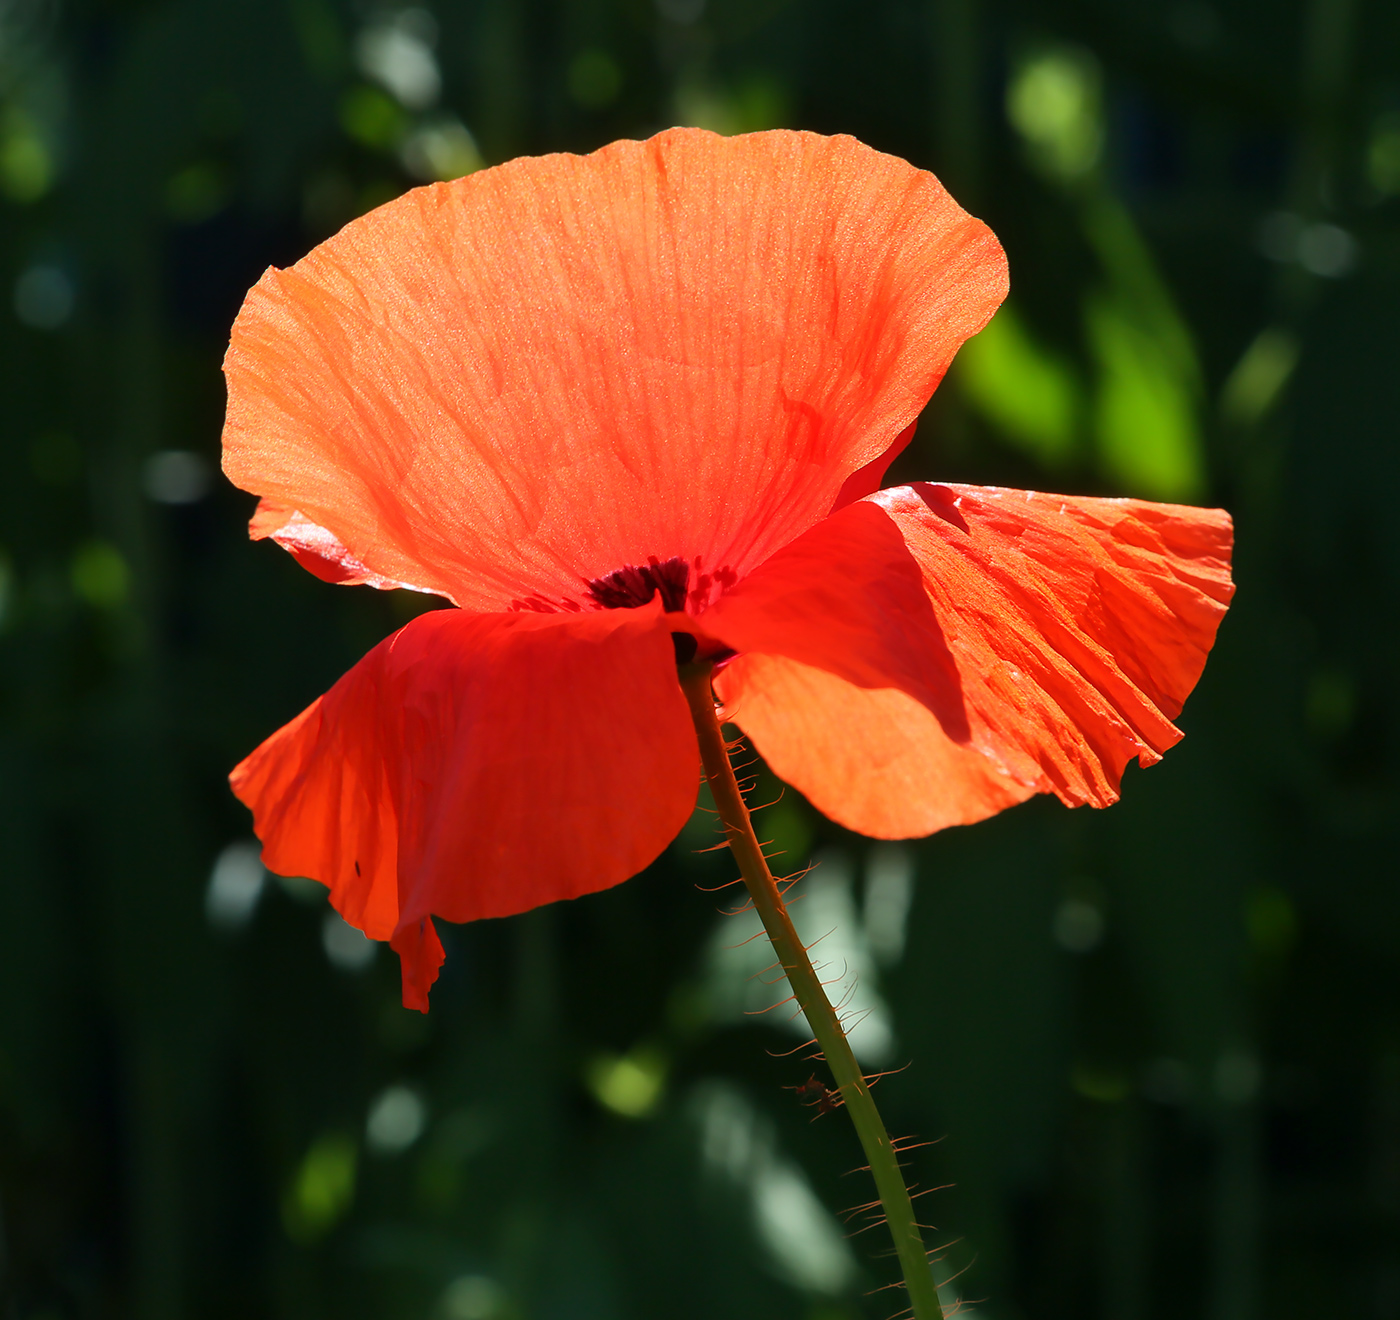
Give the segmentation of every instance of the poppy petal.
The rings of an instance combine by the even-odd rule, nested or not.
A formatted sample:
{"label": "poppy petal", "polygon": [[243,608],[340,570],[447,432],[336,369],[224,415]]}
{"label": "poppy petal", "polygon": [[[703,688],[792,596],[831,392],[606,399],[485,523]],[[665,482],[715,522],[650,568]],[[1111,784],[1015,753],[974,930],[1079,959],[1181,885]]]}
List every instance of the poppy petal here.
{"label": "poppy petal", "polygon": [[886,451],[853,473],[843,485],[833,506],[834,512],[879,490],[891,463],[908,447],[915,434],[917,426],[917,419],[903,430]]}
{"label": "poppy petal", "polygon": [[923,583],[923,575],[896,522],[878,505],[862,500],[835,513],[793,541],[719,599],[696,620],[704,635],[736,652],[779,656],[823,670],[865,689],[897,688],[935,712],[955,737],[967,738],[967,727],[956,666]]}
{"label": "poppy petal", "polygon": [[528,600],[579,601],[582,584],[629,566],[679,557],[698,572],[742,575],[828,513],[849,475],[882,456],[917,415],[962,342],[986,322],[1006,291],[1005,257],[989,229],[960,210],[933,176],[848,138],[781,131],[730,138],[679,128],[645,142],[618,142],[586,157],[559,155],[521,160],[411,192],[355,221],[286,271],[269,270],[243,304],[225,362],[230,394],[223,466],[236,484],[301,512],[380,578],[421,584],[475,610],[503,610]]}
{"label": "poppy petal", "polygon": [[[927,832],[930,820],[946,824],[976,820],[1032,792],[1053,792],[1069,805],[1112,803],[1128,760],[1151,764],[1182,736],[1171,723],[1198,678],[1233,591],[1229,573],[1232,525],[1225,512],[1128,500],[1069,497],[987,488],[919,484],[882,491],[865,502],[889,514],[916,562],[941,636],[941,649],[930,658],[927,681],[943,690],[941,702],[924,700],[904,676],[908,657],[893,657],[886,686],[773,638],[720,672],[716,688],[774,769],[834,818],[856,830],[886,837]],[[837,556],[829,567],[833,582],[860,578]],[[949,718],[949,708],[962,711],[962,726]]]}
{"label": "poppy petal", "polygon": [[328,530],[317,525],[289,506],[261,499],[249,524],[250,540],[271,539],[292,554],[299,564],[321,580],[342,585],[367,585],[380,589],[403,589],[427,593],[430,589],[413,584],[380,577],[354,558],[342,543]]}
{"label": "poppy petal", "polygon": [[373,650],[326,694],[248,757],[230,777],[237,796],[252,809],[268,868],[280,874],[308,876],[328,885],[335,908],[374,939],[391,939],[404,960],[405,1003],[422,1008],[441,955],[429,917],[460,921],[505,915],[615,885],[647,866],[677,833],[692,810],[698,787],[698,752],[686,705],[676,680],[673,648],[658,606],[578,615],[471,615],[453,608],[423,614]]}
{"label": "poppy petal", "polygon": [[968,744],[951,739],[934,713],[915,698],[895,688],[866,689],[824,670],[775,654],[741,655],[717,673],[714,687],[726,705],[724,718],[744,730],[778,777],[797,788],[825,815],[848,828],[875,838],[918,838],[952,825],[973,823],[1026,799],[1037,790],[1000,770],[993,761]]}

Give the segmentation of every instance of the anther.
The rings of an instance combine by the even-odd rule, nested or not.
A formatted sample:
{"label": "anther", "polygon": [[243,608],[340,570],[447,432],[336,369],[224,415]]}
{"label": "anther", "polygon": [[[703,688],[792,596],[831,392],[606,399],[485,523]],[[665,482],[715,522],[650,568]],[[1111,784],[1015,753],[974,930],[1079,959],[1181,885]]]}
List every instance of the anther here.
{"label": "anther", "polygon": [[645,566],[628,565],[587,583],[587,592],[597,604],[605,608],[637,608],[646,604],[659,592],[666,612],[677,612],[685,607],[690,571],[689,563],[678,556],[663,562],[651,557]]}

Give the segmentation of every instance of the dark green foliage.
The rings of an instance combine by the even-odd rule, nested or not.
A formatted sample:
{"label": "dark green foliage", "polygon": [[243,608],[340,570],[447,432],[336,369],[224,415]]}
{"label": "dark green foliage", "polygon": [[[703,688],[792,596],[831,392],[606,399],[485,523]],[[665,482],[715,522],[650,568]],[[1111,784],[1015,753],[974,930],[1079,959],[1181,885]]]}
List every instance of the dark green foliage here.
{"label": "dark green foliage", "polygon": [[[1221,502],[1238,518],[1240,593],[1175,749],[1104,814],[1039,802],[894,854],[841,834],[790,794],[761,821],[796,866],[817,848],[832,900],[897,933],[901,865],[917,869],[901,959],[888,944],[877,975],[901,1064],[877,1089],[892,1130],[938,1140],[909,1154],[925,1207],[955,1291],[991,1320],[1400,1318],[1400,706],[1400,51],[1398,11],[1378,0],[1111,5],[1100,0],[438,0],[431,14],[312,0],[6,0],[0,3],[0,1268],[0,1316],[343,1320],[854,1320],[898,1311],[879,1227],[852,1240],[849,1269],[828,1215],[871,1196],[843,1116],[813,1117],[795,1090],[811,1073],[779,1011],[749,1018],[715,893],[733,872],[702,815],[647,873],[614,891],[512,920],[443,932],[450,956],[427,1019],[401,1009],[392,957],[357,957],[316,891],[268,881],[244,923],[205,907],[216,858],[248,884],[249,819],[226,790],[226,770],[425,602],[319,584],[276,548],[244,539],[251,500],[217,478],[221,354],[242,293],[268,263],[287,264],[343,222],[422,178],[525,152],[588,148],[677,122],[844,131],[937,170],[1008,246],[1013,310],[959,361],[894,474]],[[441,88],[378,74],[367,41],[392,30],[432,55]]]}

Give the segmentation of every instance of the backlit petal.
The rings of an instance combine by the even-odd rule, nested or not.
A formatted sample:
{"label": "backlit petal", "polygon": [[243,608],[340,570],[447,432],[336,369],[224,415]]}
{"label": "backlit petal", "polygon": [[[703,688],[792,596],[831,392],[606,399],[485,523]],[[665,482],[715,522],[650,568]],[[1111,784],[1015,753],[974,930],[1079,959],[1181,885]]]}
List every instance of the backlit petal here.
{"label": "backlit petal", "polygon": [[963,340],[983,325],[1006,291],[1005,258],[990,231],[963,213],[932,176],[848,139],[782,131],[728,139],[680,128],[645,142],[618,142],[591,155],[530,158],[415,191],[360,218],[287,271],[268,271],[243,305],[225,364],[230,389],[224,467],[235,483],[299,511],[381,579],[419,583],[475,609],[505,610],[517,599],[577,599],[582,585],[627,565],[680,557],[700,571],[743,574],[828,512],[849,475],[882,455],[917,415]]}
{"label": "backlit petal", "polygon": [[916,420],[901,432],[887,450],[850,475],[841,488],[833,505],[833,511],[838,510],[877,491],[881,486],[891,464],[909,445],[915,434],[917,426]]}
{"label": "backlit petal", "polygon": [[951,825],[973,823],[1030,797],[1036,790],[1004,773],[977,750],[948,736],[934,713],[902,690],[862,688],[821,669],[779,656],[755,654],[737,658],[717,674],[716,689],[726,704],[725,718],[738,724],[753,741],[777,776],[801,790],[821,813],[853,830],[878,838],[917,838]]}
{"label": "backlit petal", "polygon": [[311,707],[257,749],[232,774],[233,790],[253,811],[266,865],[279,874],[308,876],[328,885],[335,908],[374,939],[391,939],[404,958],[405,1003],[422,1008],[440,956],[430,917],[461,921],[513,913],[614,885],[647,866],[676,834],[693,808],[698,784],[698,753],[686,706],[676,681],[673,648],[657,607],[569,616],[524,614],[475,616],[451,609],[424,614],[381,644]]}
{"label": "backlit petal", "polygon": [[877,504],[861,501],[835,513],[789,544],[718,600],[697,621],[704,634],[736,652],[780,656],[827,672],[867,689],[898,688],[935,712],[955,737],[967,738],[967,724],[956,666],[923,583],[922,573],[895,521]]}
{"label": "backlit petal", "polygon": [[328,530],[313,523],[294,508],[265,499],[261,499],[249,524],[250,540],[271,539],[292,554],[299,564],[324,581],[344,585],[367,585],[380,589],[403,589],[423,592],[430,589],[410,583],[380,577],[354,558],[342,543]]}
{"label": "backlit petal", "polygon": [[[866,502],[889,513],[918,564],[942,641],[927,668],[929,685],[944,688],[941,701],[918,704],[899,657],[884,691],[861,675],[769,642],[770,655],[743,656],[719,675],[718,691],[775,770],[842,824],[875,835],[917,834],[940,825],[976,820],[1032,792],[1051,791],[1071,805],[1115,802],[1123,769],[1131,758],[1150,765],[1181,736],[1171,722],[1198,678],[1230,598],[1231,521],[1224,512],[1125,500],[1053,496],[1021,491],[924,484],[881,492]],[[962,727],[948,717],[950,707],[962,711]]]}

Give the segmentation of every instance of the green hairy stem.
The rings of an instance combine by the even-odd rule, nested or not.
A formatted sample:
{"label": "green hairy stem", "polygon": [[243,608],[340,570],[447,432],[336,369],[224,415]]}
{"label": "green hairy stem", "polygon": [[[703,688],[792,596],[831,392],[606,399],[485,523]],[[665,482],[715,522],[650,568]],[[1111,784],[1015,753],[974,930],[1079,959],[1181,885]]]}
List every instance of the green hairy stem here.
{"label": "green hairy stem", "polygon": [[707,781],[746,886],[793,991],[836,1082],[862,1144],[894,1242],[915,1320],[944,1320],[934,1279],[894,1148],[835,1011],[794,928],[752,826],[750,815],[735,777],[717,715],[710,681],[712,666],[706,662],[679,666],[680,679],[695,725]]}

